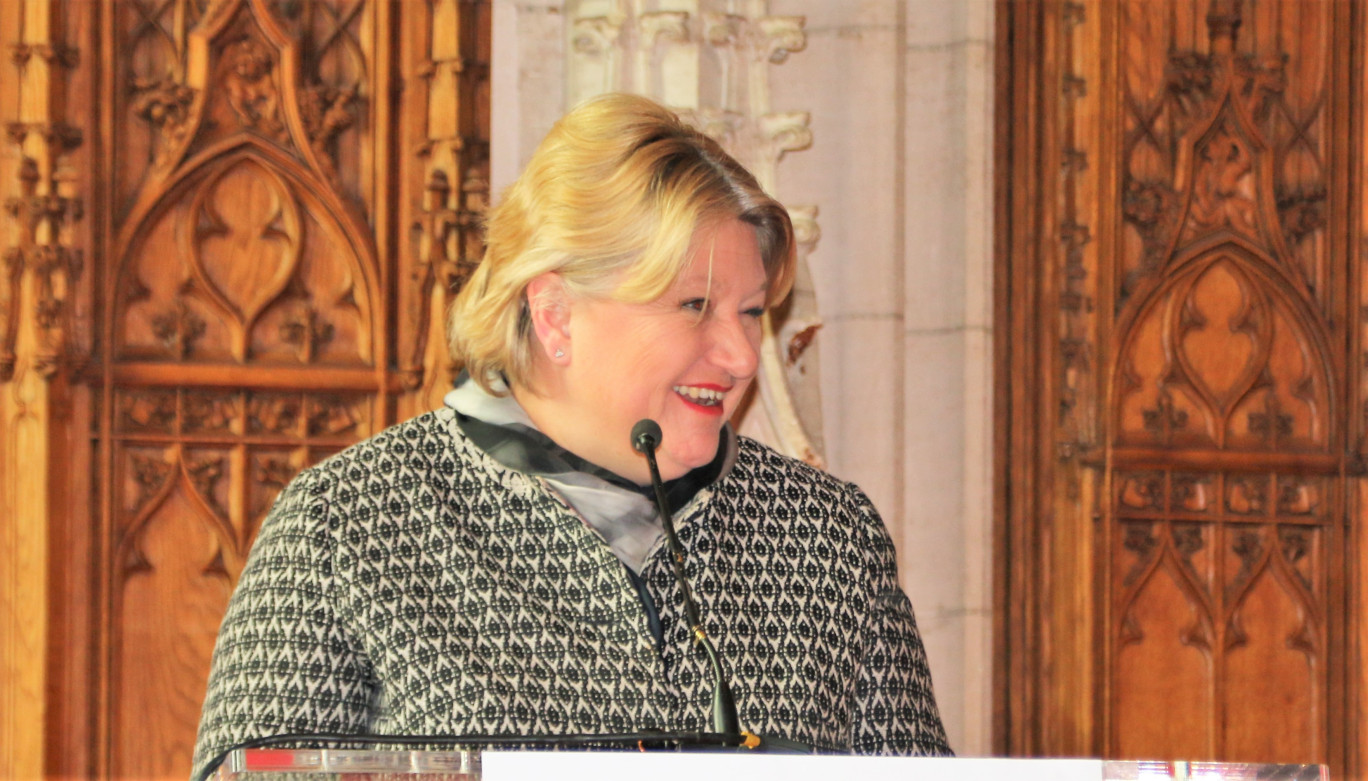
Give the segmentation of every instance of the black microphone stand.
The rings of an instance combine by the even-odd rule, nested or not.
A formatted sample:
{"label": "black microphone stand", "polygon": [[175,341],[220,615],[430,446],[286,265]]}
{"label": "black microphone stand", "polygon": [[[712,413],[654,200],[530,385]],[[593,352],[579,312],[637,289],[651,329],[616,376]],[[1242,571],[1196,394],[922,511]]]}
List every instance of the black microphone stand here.
{"label": "black microphone stand", "polygon": [[683,551],[677,537],[654,453],[663,438],[659,424],[650,419],[643,419],[634,426],[632,432],[632,444],[634,449],[644,454],[647,460],[655,496],[669,550],[675,578],[682,592],[686,614],[696,644],[702,647],[707,657],[714,676],[713,707],[713,730],[727,739],[735,740],[734,745],[758,745],[758,739],[748,733],[741,733],[735,701],[727,681],[718,652],[703,627],[698,606],[693,596],[683,569]]}

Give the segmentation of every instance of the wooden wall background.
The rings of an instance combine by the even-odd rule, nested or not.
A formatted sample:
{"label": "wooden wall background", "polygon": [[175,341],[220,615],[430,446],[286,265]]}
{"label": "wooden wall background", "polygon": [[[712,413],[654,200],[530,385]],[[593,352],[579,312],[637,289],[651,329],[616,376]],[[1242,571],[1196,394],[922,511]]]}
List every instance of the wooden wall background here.
{"label": "wooden wall background", "polygon": [[[0,3],[0,199],[0,777],[184,777],[216,626],[261,517],[276,492],[300,468],[389,423],[435,405],[450,379],[438,315],[475,257],[477,216],[487,197],[489,3],[469,0],[16,0]],[[1368,458],[1365,360],[1364,119],[1368,13],[1351,0],[1002,0],[999,17],[999,327],[998,744],[1003,753],[1327,761],[1340,779],[1363,775],[1364,538],[1360,530]]]}
{"label": "wooden wall background", "polygon": [[444,304],[478,255],[477,219],[487,197],[490,4],[465,0],[394,3],[375,0],[17,0],[1,3],[0,115],[6,133],[0,165],[5,214],[0,277],[0,751],[0,777],[185,777],[217,625],[259,523],[277,492],[298,470],[395,421],[436,406],[452,377],[441,332]]}
{"label": "wooden wall background", "polygon": [[1365,241],[1365,6],[1342,0],[1120,0],[1065,2],[999,3],[999,371],[998,683],[1002,696],[996,722],[1000,750],[1015,753],[1330,763],[1334,778],[1363,778],[1365,593],[1364,489],[1368,377],[1364,353],[1368,311]]}

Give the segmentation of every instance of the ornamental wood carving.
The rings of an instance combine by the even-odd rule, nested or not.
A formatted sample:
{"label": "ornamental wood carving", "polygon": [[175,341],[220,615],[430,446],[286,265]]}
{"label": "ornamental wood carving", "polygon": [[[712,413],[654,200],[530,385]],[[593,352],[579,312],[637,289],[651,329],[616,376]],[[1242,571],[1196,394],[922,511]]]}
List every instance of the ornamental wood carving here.
{"label": "ornamental wood carving", "polygon": [[[60,686],[82,688],[88,681],[80,645],[61,642],[89,619],[88,602],[72,603],[59,612],[47,609],[82,577],[88,582],[90,533],[84,531],[90,488],[75,471],[46,472],[47,463],[89,463],[90,394],[70,380],[84,367],[91,347],[90,201],[81,174],[92,160],[89,130],[82,127],[79,107],[87,82],[81,75],[90,58],[82,26],[47,2],[0,3],[0,27],[4,41],[0,70],[0,689],[0,777],[37,777],[45,771],[43,745],[48,739],[47,718],[80,723],[80,707],[47,701],[48,693]],[[54,566],[51,551],[61,551],[63,566]]]}
{"label": "ornamental wood carving", "polygon": [[[285,5],[221,1],[195,15],[132,2],[123,33],[133,39],[123,73],[139,73],[129,84],[127,107],[154,153],[129,172],[129,207],[109,256],[113,296],[107,309],[108,358],[116,416],[107,429],[112,489],[107,590],[111,608],[108,728],[111,775],[166,776],[189,757],[217,622],[282,473],[277,465],[267,486],[259,486],[261,447],[276,439],[296,469],[311,462],[315,445],[341,446],[373,431],[384,393],[382,273],[365,192],[356,189],[357,175],[344,176],[345,162],[380,153],[374,134],[349,130],[364,123],[376,73],[360,42],[362,21],[374,13],[362,3]],[[288,389],[327,386],[330,371],[354,369],[341,384],[357,398],[330,424],[333,402]],[[259,392],[224,393],[223,367],[251,387],[268,371],[280,372]],[[162,365],[176,365],[175,382],[156,379]]]}
{"label": "ornamental wood carving", "polygon": [[[1036,378],[1042,397],[1029,419],[1012,423],[1004,458],[1003,563],[999,571],[1003,663],[998,676],[1011,692],[999,712],[999,742],[1007,752],[1328,763],[1334,774],[1357,778],[1363,769],[1362,612],[1360,509],[1363,380],[1360,245],[1362,199],[1351,163],[1362,160],[1363,97],[1345,77],[1368,33],[1361,7],[1351,3],[1282,4],[1213,0],[1209,2],[999,4],[1015,50],[1009,110],[1023,126],[999,125],[1012,150],[1000,159],[1010,173],[1001,198],[1012,230],[999,252],[1013,282],[1000,298],[1002,354],[1011,370]],[[1031,409],[1031,393],[1003,386],[1010,408]],[[1054,458],[1037,468],[1024,463],[1047,453]]]}
{"label": "ornamental wood carving", "polygon": [[0,278],[0,505],[0,746],[0,776],[183,778],[188,769],[216,629],[257,531],[276,496],[298,471],[395,421],[437,406],[454,375],[442,332],[445,306],[480,255],[479,220],[487,200],[489,3],[457,0],[397,4],[370,0],[133,0],[105,5],[61,0],[0,3],[8,73],[0,79],[6,150],[0,172],[7,218]]}

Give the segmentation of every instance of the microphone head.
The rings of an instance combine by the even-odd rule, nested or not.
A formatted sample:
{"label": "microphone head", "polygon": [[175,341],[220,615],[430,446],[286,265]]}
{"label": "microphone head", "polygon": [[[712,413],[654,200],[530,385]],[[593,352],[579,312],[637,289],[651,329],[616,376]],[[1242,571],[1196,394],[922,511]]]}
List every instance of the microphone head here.
{"label": "microphone head", "polygon": [[662,439],[662,431],[658,423],[651,419],[647,418],[639,421],[633,426],[631,433],[631,441],[634,451],[645,453],[658,447]]}

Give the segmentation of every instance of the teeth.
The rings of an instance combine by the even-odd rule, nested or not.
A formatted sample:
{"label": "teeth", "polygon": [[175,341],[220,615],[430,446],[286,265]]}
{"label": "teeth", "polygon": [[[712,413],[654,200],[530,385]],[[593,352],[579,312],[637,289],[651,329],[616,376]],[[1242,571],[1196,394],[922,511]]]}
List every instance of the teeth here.
{"label": "teeth", "polygon": [[673,390],[681,395],[689,397],[692,400],[706,406],[710,406],[722,403],[726,392],[709,389],[684,386],[674,386]]}

